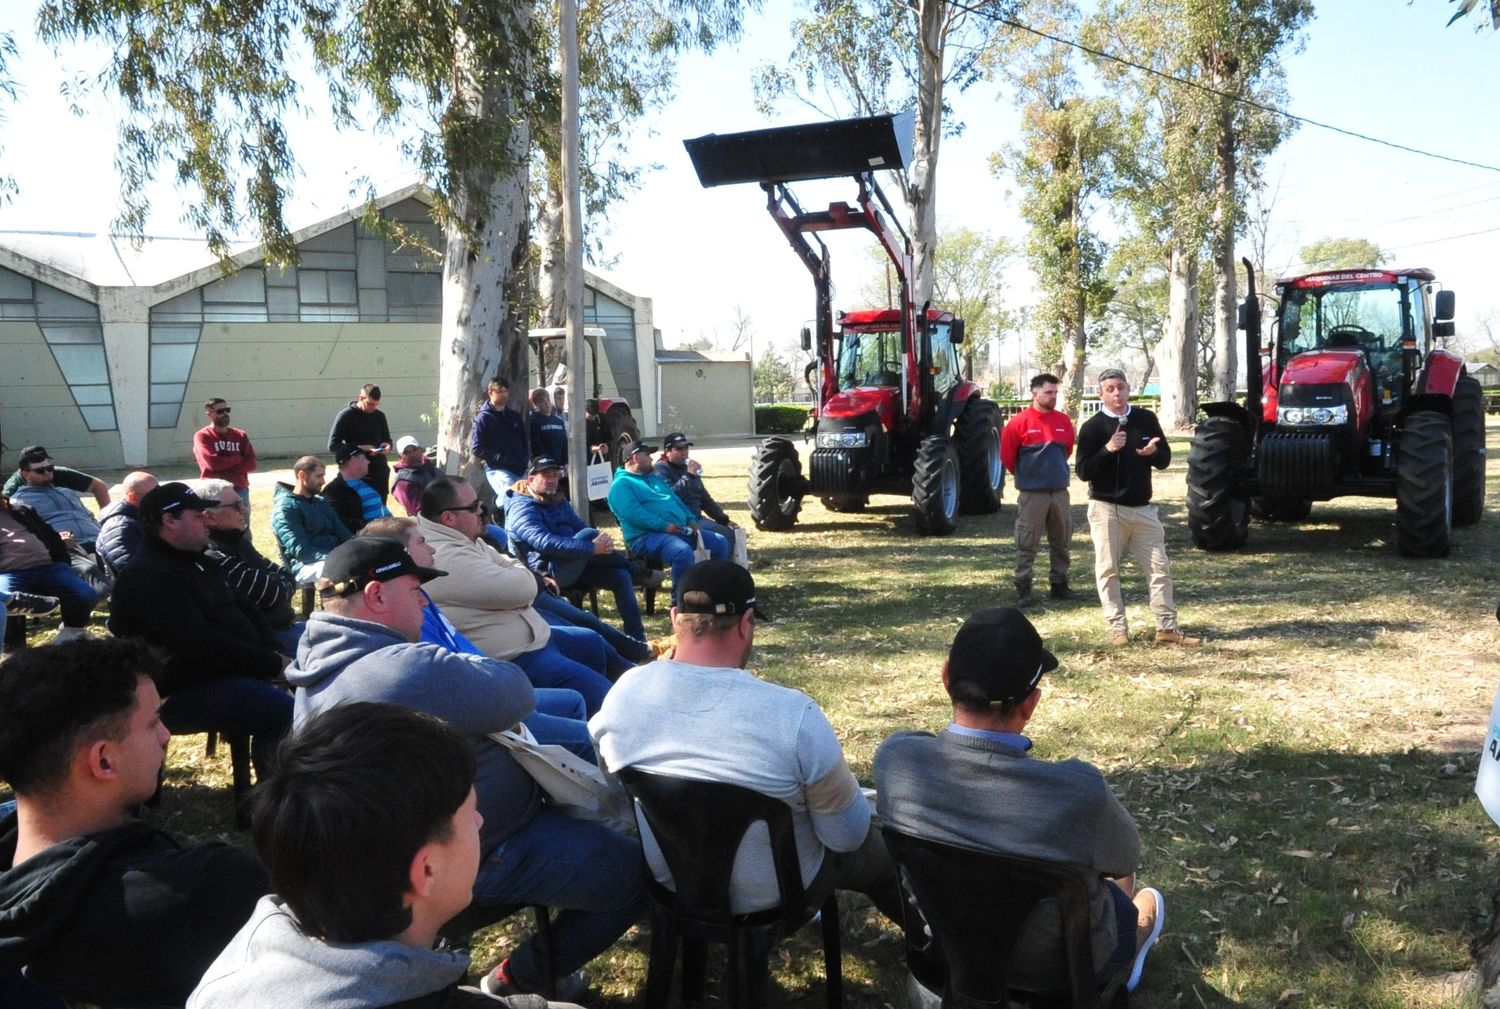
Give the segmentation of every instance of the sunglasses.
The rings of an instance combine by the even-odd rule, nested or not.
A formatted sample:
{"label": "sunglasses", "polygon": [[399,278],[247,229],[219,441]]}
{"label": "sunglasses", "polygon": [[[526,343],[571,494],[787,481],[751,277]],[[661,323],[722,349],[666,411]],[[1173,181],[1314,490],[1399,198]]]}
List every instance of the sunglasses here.
{"label": "sunglasses", "polygon": [[55,472],[55,466],[51,465],[35,467],[29,468],[28,472],[40,474]]}
{"label": "sunglasses", "polygon": [[444,512],[461,511],[472,513],[478,513],[481,508],[481,502],[477,499],[466,506],[455,506],[443,509]]}
{"label": "sunglasses", "polygon": [[226,406],[226,407],[215,408],[212,412],[215,415],[228,415],[232,413],[232,408]]}

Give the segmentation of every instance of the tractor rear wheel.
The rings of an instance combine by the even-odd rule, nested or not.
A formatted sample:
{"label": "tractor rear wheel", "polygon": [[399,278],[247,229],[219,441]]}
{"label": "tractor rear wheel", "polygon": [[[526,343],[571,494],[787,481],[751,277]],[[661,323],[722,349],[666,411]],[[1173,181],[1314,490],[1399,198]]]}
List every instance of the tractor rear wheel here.
{"label": "tractor rear wheel", "polygon": [[611,461],[614,469],[618,469],[625,464],[630,447],[640,440],[639,429],[632,415],[627,407],[616,405],[605,414],[604,419],[609,436]]}
{"label": "tractor rear wheel", "polygon": [[803,497],[807,488],[796,449],[787,438],[771,437],[761,442],[753,458],[748,483],[748,506],[758,530],[781,531],[789,529],[796,523]]}
{"label": "tractor rear wheel", "polygon": [[1209,551],[1233,550],[1243,546],[1247,540],[1249,523],[1249,499],[1234,495],[1234,474],[1245,465],[1249,450],[1247,431],[1234,417],[1209,417],[1198,426],[1190,446],[1187,467],[1187,506],[1189,531],[1196,546]]}
{"label": "tractor rear wheel", "polygon": [[1250,509],[1252,517],[1263,521],[1280,522],[1297,522],[1306,519],[1311,512],[1312,504],[1310,499],[1294,497],[1273,497],[1258,495],[1251,498]]}
{"label": "tractor rear wheel", "polygon": [[949,438],[933,435],[924,439],[918,449],[912,481],[912,497],[917,527],[920,533],[940,536],[950,534],[955,529],[960,495],[960,469],[957,449]]}
{"label": "tractor rear wheel", "polygon": [[868,504],[868,496],[860,494],[825,495],[820,499],[828,510],[841,513],[855,513],[862,512]]}
{"label": "tractor rear wheel", "polygon": [[1478,381],[1468,374],[1458,379],[1452,402],[1453,494],[1453,525],[1466,526],[1477,523],[1483,516],[1485,493],[1485,417],[1483,391]]}
{"label": "tractor rear wheel", "polygon": [[1446,557],[1450,553],[1453,518],[1453,455],[1449,418],[1436,411],[1419,409],[1405,420],[1396,448],[1397,500],[1397,542],[1401,553],[1406,556],[1426,558]]}
{"label": "tractor rear wheel", "polygon": [[954,438],[960,462],[960,507],[965,514],[989,514],[1001,509],[1005,474],[1000,455],[1001,413],[994,403],[976,397],[967,403],[956,424]]}

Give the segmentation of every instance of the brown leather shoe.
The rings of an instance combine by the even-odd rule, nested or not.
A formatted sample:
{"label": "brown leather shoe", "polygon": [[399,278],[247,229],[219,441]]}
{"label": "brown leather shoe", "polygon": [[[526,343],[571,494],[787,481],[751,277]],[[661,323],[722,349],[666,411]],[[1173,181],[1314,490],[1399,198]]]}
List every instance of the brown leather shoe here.
{"label": "brown leather shoe", "polygon": [[1121,632],[1113,632],[1110,637],[1109,643],[1110,647],[1126,647],[1130,645],[1130,638],[1127,632],[1119,631]]}
{"label": "brown leather shoe", "polygon": [[1184,635],[1180,630],[1158,630],[1155,635],[1156,644],[1174,644],[1186,648],[1196,648],[1202,645],[1201,638]]}

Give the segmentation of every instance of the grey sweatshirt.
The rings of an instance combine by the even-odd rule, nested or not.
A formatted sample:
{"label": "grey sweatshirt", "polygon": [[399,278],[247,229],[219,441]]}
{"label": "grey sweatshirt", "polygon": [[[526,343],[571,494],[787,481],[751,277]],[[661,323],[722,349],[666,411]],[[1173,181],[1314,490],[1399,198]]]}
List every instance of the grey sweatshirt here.
{"label": "grey sweatshirt", "polygon": [[474,749],[477,763],[475,787],[482,817],[481,846],[486,854],[530,820],[540,807],[540,792],[534,781],[489,734],[512,727],[535,708],[534,687],[515,664],[482,656],[456,653],[434,644],[409,642],[398,632],[383,625],[318,611],[309,618],[294,665],[285,670],[288,682],[296,688],[293,731],[320,712],[345,701],[373,701],[395,703],[436,716],[467,737]]}

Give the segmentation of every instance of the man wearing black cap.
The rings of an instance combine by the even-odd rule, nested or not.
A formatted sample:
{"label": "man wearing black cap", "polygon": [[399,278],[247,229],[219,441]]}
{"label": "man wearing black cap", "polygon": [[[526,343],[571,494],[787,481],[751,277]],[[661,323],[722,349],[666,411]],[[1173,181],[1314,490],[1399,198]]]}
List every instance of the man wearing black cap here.
{"label": "man wearing black cap", "polygon": [[107,506],[111,500],[107,485],[102,480],[87,473],[56,464],[45,447],[36,445],[23,448],[19,456],[18,467],[7,479],[0,496],[9,497],[26,484],[25,472],[34,467],[44,468],[51,467],[54,486],[92,496],[100,508]]}
{"label": "man wearing black cap", "polygon": [[169,725],[251,736],[251,756],[262,777],[270,772],[274,747],[291,724],[292,698],[275,684],[291,660],[278,651],[279,643],[264,615],[254,605],[237,595],[213,560],[204,555],[211,538],[203,513],[218,503],[200,498],[183,482],[167,482],[147,493],[140,503],[140,519],[146,534],[141,554],[119,575],[107,625],[116,636],[142,639],[161,648],[168,656],[158,681],[165,700],[161,715]]}
{"label": "man wearing black cap", "polygon": [[346,528],[355,534],[370,520],[391,516],[383,497],[367,478],[371,471],[371,456],[359,446],[343,444],[335,452],[338,474],[323,487],[322,495],[332,506]]}
{"label": "man wearing black cap", "polygon": [[1096,585],[1109,629],[1111,646],[1122,647],[1130,643],[1119,573],[1126,552],[1148,578],[1150,605],[1157,627],[1155,642],[1191,648],[1201,644],[1201,639],[1183,634],[1179,628],[1164,534],[1152,497],[1152,469],[1166,469],[1170,462],[1170,447],[1154,413],[1130,405],[1128,382],[1122,370],[1110,368],[1099,374],[1099,392],[1102,409],[1080,427],[1077,446],[1077,474],[1090,485],[1087,516],[1094,545]]}
{"label": "man wearing black cap", "polygon": [[[1054,762],[1029,757],[1033,742],[1022,733],[1041,700],[1040,678],[1059,664],[1020,610],[993,608],[973,613],[956,634],[941,676],[953,705],[953,720],[942,733],[902,732],[889,737],[877,751],[873,770],[882,822],[909,834],[957,846],[1091,867],[1097,874],[1089,878],[1094,963],[1101,987],[1125,972],[1129,991],[1137,986],[1146,954],[1160,933],[1165,914],[1161,893],[1149,887],[1136,891],[1132,879],[1141,859],[1139,830],[1097,769],[1078,759]],[[1029,922],[1011,959],[1011,986],[1028,991],[1050,991],[1066,987],[1066,966],[1057,911],[1044,905]]]}
{"label": "man wearing black cap", "polygon": [[694,562],[694,549],[699,537],[713,559],[727,559],[731,552],[729,543],[719,534],[700,528],[700,521],[672,490],[669,484],[652,472],[653,447],[637,441],[629,450],[624,465],[616,474],[608,495],[608,504],[620,524],[622,533],[631,554],[668,566],[672,571],[674,599],[678,598],[678,585],[683,575]]}
{"label": "man wearing black cap", "polygon": [[[653,468],[655,475],[667,483],[698,520],[701,527],[722,536],[732,544],[736,525],[707,489],[702,478],[702,464],[690,458],[690,450],[694,443],[682,432],[673,432],[664,439],[662,452]],[[706,512],[708,519],[702,518]]]}
{"label": "man wearing black cap", "polygon": [[[634,766],[644,771],[740,785],[787,802],[791,806],[799,860],[805,885],[828,863],[836,888],[864,892],[889,919],[900,921],[900,899],[890,858],[878,831],[872,828],[870,807],[847,763],[837,736],[816,702],[800,691],[763,681],[743,668],[751,654],[758,611],[751,572],[726,560],[708,560],[691,567],[681,580],[679,600],[671,612],[677,647],[674,658],[641,665],[622,676],[589,724],[602,766],[612,771]],[[775,906],[779,896],[769,846],[741,852],[731,877],[731,909],[742,914]],[[656,878],[669,887],[672,879],[644,821],[642,825],[643,847]]]}
{"label": "man wearing black cap", "polygon": [[[511,728],[534,709],[534,691],[525,673],[512,662],[456,652],[420,640],[425,602],[421,585],[449,572],[418,565],[399,540],[367,535],[339,545],[326,556],[318,587],[324,608],[310,617],[288,680],[296,687],[296,725],[299,729],[321,712],[349,700],[397,703],[439,717],[465,737],[475,751],[477,810],[483,818],[479,842],[484,859],[472,891],[477,904],[542,903],[562,910],[554,925],[554,968],[559,996],[577,998],[583,982],[571,973],[608,947],[638,916],[646,901],[639,844],[598,824],[575,819],[547,806],[534,780],[490,734]],[[485,983],[503,994],[540,991],[545,981],[535,942],[523,942]]]}

